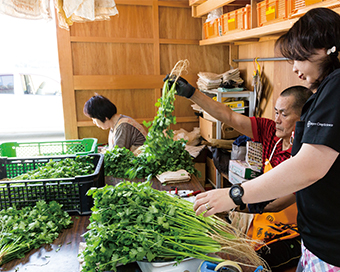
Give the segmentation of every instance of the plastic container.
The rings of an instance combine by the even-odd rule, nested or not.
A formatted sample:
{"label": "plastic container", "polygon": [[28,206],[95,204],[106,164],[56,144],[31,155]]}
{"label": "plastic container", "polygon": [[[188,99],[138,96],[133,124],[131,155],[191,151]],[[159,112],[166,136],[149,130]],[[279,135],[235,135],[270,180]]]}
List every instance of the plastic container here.
{"label": "plastic container", "polygon": [[208,22],[204,23],[203,26],[204,29],[205,39],[212,38],[216,37],[221,36],[221,18],[216,18],[215,20]]}
{"label": "plastic container", "polygon": [[[215,272],[215,268],[217,267],[217,264],[206,261],[204,261],[201,266],[200,268],[200,272]],[[223,270],[219,269],[218,270],[218,271],[229,272],[239,272],[240,270],[236,267],[232,265],[227,265],[229,266],[225,266],[221,269]],[[263,271],[263,267],[261,265],[254,270],[254,272],[259,272]]]}
{"label": "plastic container", "polygon": [[200,265],[203,261],[199,259],[191,258],[186,258],[179,264],[177,266],[175,261],[169,262],[141,262],[139,261],[137,262],[142,272],[197,272]]}
{"label": "plastic container", "polygon": [[290,4],[291,2],[292,11],[291,13],[293,14],[297,12],[301,9],[305,8],[307,6],[324,1],[325,0],[291,0]]}
{"label": "plastic container", "polygon": [[93,174],[68,178],[30,180],[14,181],[5,181],[2,179],[11,178],[23,174],[29,171],[45,165],[51,160],[58,161],[68,158],[75,158],[76,155],[57,156],[49,157],[15,158],[0,158],[0,208],[3,209],[14,206],[18,208],[26,206],[33,206],[37,201],[42,200],[48,202],[53,200],[63,205],[63,210],[72,213],[78,212],[80,215],[90,214],[93,203],[93,198],[86,195],[87,191],[92,187],[102,187],[105,185],[104,172],[104,154],[89,154],[88,156],[93,157],[93,162],[95,166],[95,170]]}
{"label": "plastic container", "polygon": [[46,156],[63,155],[70,154],[85,155],[97,152],[97,138],[83,138],[85,139],[69,140],[61,141],[39,142],[7,142],[0,144],[0,157],[23,157],[42,156]]}
{"label": "plastic container", "polygon": [[284,20],[288,19],[292,11],[291,10],[291,6],[290,1],[292,0],[267,0],[257,3],[258,26],[262,26],[267,24],[274,23],[280,20]]}
{"label": "plastic container", "polygon": [[226,35],[229,31],[236,30],[245,30],[250,29],[251,11],[251,5],[247,5],[243,8],[241,8],[222,15],[221,21],[222,27],[222,35]]}

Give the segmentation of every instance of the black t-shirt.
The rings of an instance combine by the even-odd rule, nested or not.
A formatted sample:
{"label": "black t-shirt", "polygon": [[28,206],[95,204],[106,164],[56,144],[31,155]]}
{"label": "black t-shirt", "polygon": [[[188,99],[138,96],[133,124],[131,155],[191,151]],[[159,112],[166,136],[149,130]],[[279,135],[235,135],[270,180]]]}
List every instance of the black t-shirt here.
{"label": "black t-shirt", "polygon": [[[301,236],[307,249],[324,261],[335,266],[340,266],[340,202],[340,158],[338,157],[328,172],[324,177],[312,185],[296,193],[298,209],[298,225]],[[301,121],[296,126],[294,143],[292,151],[293,156],[299,150],[302,143],[326,145],[340,153],[340,69],[337,69],[324,80],[318,89],[316,93],[312,95],[305,105],[302,112]]]}

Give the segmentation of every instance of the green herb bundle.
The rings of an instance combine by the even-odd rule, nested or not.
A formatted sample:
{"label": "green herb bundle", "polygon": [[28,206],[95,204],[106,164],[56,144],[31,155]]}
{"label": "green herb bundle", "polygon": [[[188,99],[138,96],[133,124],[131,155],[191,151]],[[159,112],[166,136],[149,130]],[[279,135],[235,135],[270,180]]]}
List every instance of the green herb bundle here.
{"label": "green herb bundle", "polygon": [[44,166],[39,167],[24,174],[17,176],[11,180],[26,180],[43,179],[66,178],[72,177],[93,174],[95,167],[90,156],[78,156],[73,159],[71,158],[66,158],[59,161],[53,161],[52,159]]}
{"label": "green herb bundle", "polygon": [[91,189],[88,194],[94,197],[94,205],[90,219],[89,231],[84,234],[87,246],[83,253],[85,263],[82,272],[115,270],[118,263],[125,264],[136,261],[174,261],[181,262],[186,256],[214,262],[220,262],[224,259],[209,256],[206,254],[225,251],[257,266],[261,263],[251,245],[244,239],[239,237],[226,222],[214,216],[210,217],[196,216],[191,202],[178,198],[152,188],[149,182],[135,183],[124,181],[115,186],[106,186],[102,188]]}
{"label": "green herb bundle", "polygon": [[130,152],[124,148],[115,148],[105,153],[105,176],[111,175],[117,178],[125,178],[129,179],[140,178],[146,178],[150,179],[157,175],[167,171],[176,171],[182,169],[186,170],[191,174],[199,174],[195,168],[192,158],[187,150],[185,150],[186,141],[182,139],[177,141],[173,140],[174,133],[170,126],[172,124],[176,124],[176,118],[173,114],[176,89],[175,90],[176,82],[169,87],[169,82],[167,79],[163,86],[162,94],[155,106],[159,108],[157,114],[152,122],[144,122],[144,125],[149,128],[148,134],[142,148],[142,153],[136,157]]}
{"label": "green herb bundle", "polygon": [[68,227],[72,224],[71,218],[68,213],[62,210],[60,205],[54,201],[53,201],[48,204],[44,201],[38,201],[34,207],[26,207],[18,211],[14,206],[0,211],[0,265],[1,265],[14,259],[24,257],[24,254],[34,248],[38,248],[44,244],[52,243],[58,236],[61,230]]}
{"label": "green herb bundle", "polygon": [[152,123],[143,122],[146,127],[150,126],[146,140],[143,146],[143,152],[133,160],[134,167],[128,171],[129,178],[150,178],[167,171],[176,171],[182,169],[184,169],[192,174],[197,174],[193,161],[189,153],[185,149],[186,140],[181,139],[177,141],[173,140],[174,133],[170,126],[172,124],[176,124],[176,118],[173,114],[176,89],[175,90],[176,82],[169,87],[169,80],[166,80],[163,85],[162,96],[156,104],[158,111]]}
{"label": "green herb bundle", "polygon": [[122,148],[117,147],[119,146],[115,146],[112,150],[107,150],[104,154],[104,170],[105,176],[112,176],[118,178],[127,178],[126,174],[127,170],[133,167],[133,163],[132,163],[135,157],[133,153],[129,150],[124,147]]}

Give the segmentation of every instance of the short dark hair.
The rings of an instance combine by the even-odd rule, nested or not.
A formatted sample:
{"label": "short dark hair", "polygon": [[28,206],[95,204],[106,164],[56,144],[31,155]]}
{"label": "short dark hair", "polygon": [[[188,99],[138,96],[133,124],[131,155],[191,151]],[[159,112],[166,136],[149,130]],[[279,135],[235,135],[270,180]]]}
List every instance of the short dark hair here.
{"label": "short dark hair", "polygon": [[117,114],[117,109],[116,107],[110,100],[103,96],[99,95],[96,95],[92,97],[85,103],[83,111],[85,115],[91,118],[95,118],[100,120],[103,124],[106,120],[106,118],[111,119],[113,115]]}
{"label": "short dark hair", "polygon": [[302,109],[303,106],[312,94],[313,94],[311,90],[303,86],[297,85],[296,86],[292,86],[288,88],[287,88],[281,92],[280,96],[285,97],[290,96],[294,96],[294,102],[292,106],[293,109],[300,117]]}
{"label": "short dark hair", "polygon": [[336,51],[326,56],[320,65],[320,78],[310,87],[314,88],[319,86],[324,78],[336,69],[340,67],[340,63],[337,57],[340,49],[340,15],[333,11],[327,8],[316,8],[310,10],[296,22],[294,24],[287,33],[283,35],[276,41],[275,46],[278,47],[283,56],[291,60],[301,61],[310,60],[312,56],[316,54],[316,50],[323,49],[327,50],[335,46]]}

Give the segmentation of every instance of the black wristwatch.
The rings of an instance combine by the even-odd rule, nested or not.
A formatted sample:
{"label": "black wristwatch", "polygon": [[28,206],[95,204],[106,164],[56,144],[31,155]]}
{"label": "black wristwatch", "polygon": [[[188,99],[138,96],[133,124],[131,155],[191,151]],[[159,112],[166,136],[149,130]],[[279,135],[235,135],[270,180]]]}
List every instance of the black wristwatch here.
{"label": "black wristwatch", "polygon": [[232,200],[233,200],[236,205],[240,206],[240,210],[244,210],[246,208],[246,204],[242,201],[242,196],[244,195],[244,191],[240,184],[235,184],[233,185],[232,185],[229,191],[229,195]]}

